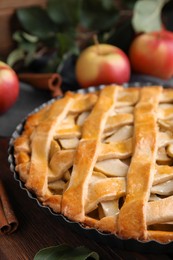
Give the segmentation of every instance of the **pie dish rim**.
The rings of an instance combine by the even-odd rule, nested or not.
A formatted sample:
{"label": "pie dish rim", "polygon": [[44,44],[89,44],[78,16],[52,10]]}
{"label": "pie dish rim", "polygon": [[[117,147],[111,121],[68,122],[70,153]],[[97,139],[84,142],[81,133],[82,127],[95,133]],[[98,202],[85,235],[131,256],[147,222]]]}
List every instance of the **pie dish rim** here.
{"label": "pie dish rim", "polygon": [[[61,221],[65,222],[73,229],[85,235],[90,238],[95,238],[97,241],[105,243],[112,247],[112,246],[118,248],[128,250],[132,250],[132,248],[139,252],[144,252],[155,253],[157,248],[157,252],[162,252],[173,253],[173,241],[166,243],[160,243],[154,240],[148,241],[141,241],[129,238],[130,239],[123,239],[119,238],[116,234],[105,233],[93,227],[87,227],[83,225],[85,224],[75,222],[69,219],[60,213],[56,213],[48,206],[43,205],[36,196],[29,190],[25,186],[24,182],[20,179],[19,175],[15,169],[15,161],[13,153],[14,149],[13,144],[14,141],[22,132],[24,124],[28,116],[35,113],[47,105],[50,104],[56,100],[62,98],[63,96],[59,97],[53,98],[45,102],[31,111],[15,128],[10,138],[8,148],[8,161],[10,170],[13,174],[14,179],[19,183],[20,188],[26,192],[29,198],[34,200],[37,202],[38,206],[49,211],[53,216],[58,218]],[[107,85],[100,85],[96,87],[92,86],[86,89],[79,89],[73,92],[80,93],[90,93],[95,91],[100,90]],[[135,82],[130,84],[128,83],[122,84],[125,88],[134,87],[139,87],[155,85],[156,84]],[[161,85],[165,88],[172,88],[167,86]]]}

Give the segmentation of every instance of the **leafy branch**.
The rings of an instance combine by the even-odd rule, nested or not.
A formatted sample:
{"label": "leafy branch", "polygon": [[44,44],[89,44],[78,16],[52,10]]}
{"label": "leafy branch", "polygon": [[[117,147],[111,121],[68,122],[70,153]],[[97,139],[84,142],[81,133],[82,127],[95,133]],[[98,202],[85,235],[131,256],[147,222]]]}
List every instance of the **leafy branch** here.
{"label": "leafy branch", "polygon": [[[169,14],[173,7],[173,0],[85,0],[68,0],[64,1],[48,0],[46,8],[44,9],[38,6],[23,8],[17,10],[16,15],[21,28],[13,34],[13,38],[16,43],[16,48],[11,52],[7,58],[7,63],[18,72],[28,71],[33,72],[55,72],[61,67],[65,58],[71,55],[77,57],[82,50],[89,45],[93,44],[93,37],[96,33],[100,43],[107,43],[115,45],[127,53],[132,40],[136,33],[157,30],[162,27],[162,20],[161,16],[163,7],[169,2]],[[172,22],[172,15],[170,19]]]}
{"label": "leafy branch", "polygon": [[117,1],[113,0],[68,0],[64,1],[48,0],[47,7],[44,9],[38,6],[18,9],[16,15],[21,27],[22,28],[14,33],[13,38],[16,43],[16,47],[10,54],[7,60],[8,64],[16,70],[32,70],[35,72],[55,72],[63,59],[64,55],[71,54],[78,55],[81,50],[92,43],[93,35],[97,34],[100,42],[107,42],[112,35],[116,32],[118,24],[122,16],[122,10],[131,11],[136,0],[121,0]]}

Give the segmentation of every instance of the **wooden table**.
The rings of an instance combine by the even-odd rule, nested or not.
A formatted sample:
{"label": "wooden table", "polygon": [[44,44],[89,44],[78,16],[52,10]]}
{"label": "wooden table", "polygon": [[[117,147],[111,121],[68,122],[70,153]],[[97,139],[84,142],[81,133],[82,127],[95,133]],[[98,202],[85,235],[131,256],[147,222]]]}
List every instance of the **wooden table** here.
{"label": "wooden table", "polygon": [[35,200],[30,199],[25,190],[20,189],[18,182],[14,178],[12,173],[9,169],[8,156],[7,152],[9,139],[10,138],[0,137],[0,177],[3,182],[17,218],[19,222],[19,226],[17,231],[10,235],[0,235],[0,260],[4,260],[9,259],[16,260],[33,259],[34,255],[42,248],[61,244],[67,244],[75,247],[83,245],[98,253],[101,259],[107,260],[126,259],[153,259],[172,259],[172,256],[160,254],[158,255],[137,253],[132,251],[127,251],[121,250],[115,247],[113,249],[111,246],[99,243],[93,239],[87,237],[82,233],[77,232],[69,227],[69,225],[65,221],[61,221],[54,216],[46,209],[40,207]]}

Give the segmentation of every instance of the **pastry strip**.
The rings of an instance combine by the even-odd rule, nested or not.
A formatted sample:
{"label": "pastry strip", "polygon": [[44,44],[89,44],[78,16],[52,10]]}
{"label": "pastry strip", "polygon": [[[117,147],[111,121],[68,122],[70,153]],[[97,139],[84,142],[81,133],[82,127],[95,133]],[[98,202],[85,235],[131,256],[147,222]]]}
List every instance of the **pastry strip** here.
{"label": "pastry strip", "polygon": [[147,231],[147,240],[156,240],[156,241],[164,244],[164,243],[166,244],[173,241],[173,232],[167,231],[160,231],[151,230]]}
{"label": "pastry strip", "polygon": [[95,182],[90,184],[89,188],[88,197],[86,203],[86,207],[85,205],[86,212],[89,212],[96,208],[99,202],[105,201],[109,199],[110,200],[115,200],[125,195],[125,179],[122,177],[118,177],[116,178],[108,178],[101,180]]}
{"label": "pastry strip", "polygon": [[45,195],[47,187],[48,165],[48,156],[52,138],[57,127],[61,122],[67,114],[73,100],[72,98],[67,96],[63,99],[58,100],[53,103],[50,109],[49,113],[49,117],[45,118],[40,123],[36,128],[33,134],[32,140],[32,144],[30,172],[26,184],[27,187],[35,191],[38,196],[41,197]]}
{"label": "pastry strip", "polygon": [[132,153],[132,138],[129,138],[129,139],[118,142],[112,143],[107,144],[103,143],[100,144],[100,150],[101,150],[99,155],[98,160],[99,161],[111,158],[115,158],[124,159],[130,157]]}
{"label": "pastry strip", "polygon": [[163,223],[173,221],[173,209],[172,211],[173,205],[173,196],[171,196],[169,197],[155,201],[149,202],[147,206],[147,211],[146,218],[147,216],[146,222],[147,220],[147,225]]}
{"label": "pastry strip", "polygon": [[79,143],[74,160],[74,164],[70,181],[69,185],[63,196],[62,201],[62,211],[64,215],[69,217],[74,220],[79,221],[84,221],[85,215],[84,211],[86,198],[88,190],[88,183],[98,156],[99,147],[99,143],[101,138],[101,134],[103,133],[105,124],[110,112],[114,107],[115,98],[119,88],[120,87],[111,86],[104,88],[101,92],[98,100],[90,115],[89,115],[84,124],[82,134],[82,138]]}
{"label": "pastry strip", "polygon": [[155,168],[155,164],[157,148],[157,122],[156,113],[159,101],[160,94],[162,89],[159,87],[154,87],[149,89],[145,86],[141,91],[141,96],[139,102],[136,106],[134,114],[135,118],[134,131],[134,150],[132,160],[129,169],[127,177],[127,193],[125,201],[120,211],[118,223],[119,231],[119,235],[125,237],[123,238],[128,238],[132,237],[138,239],[145,239],[147,226],[146,225],[146,204],[148,200],[149,196],[150,189],[152,185]]}

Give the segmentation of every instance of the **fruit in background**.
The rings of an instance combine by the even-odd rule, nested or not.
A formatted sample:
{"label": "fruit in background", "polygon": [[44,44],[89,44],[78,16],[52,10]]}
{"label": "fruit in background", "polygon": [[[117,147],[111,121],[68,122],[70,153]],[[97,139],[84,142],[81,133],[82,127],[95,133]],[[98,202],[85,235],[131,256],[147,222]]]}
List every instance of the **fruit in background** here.
{"label": "fruit in background", "polygon": [[5,113],[16,101],[18,97],[19,93],[19,81],[17,76],[13,69],[6,64],[4,62],[0,61],[0,114]]}
{"label": "fruit in background", "polygon": [[108,44],[96,44],[86,48],[79,56],[76,65],[75,70],[76,78],[81,87],[86,88],[90,86],[97,86],[101,84],[108,84],[112,83],[121,84],[129,81],[131,71],[130,70],[130,63],[128,58],[124,52],[120,49],[112,45]]}
{"label": "fruit in background", "polygon": [[129,51],[129,58],[131,63],[131,67],[134,72],[145,74],[157,77],[164,79],[170,79],[173,75],[173,33],[166,30],[148,33],[144,33],[136,37],[131,44]]}

